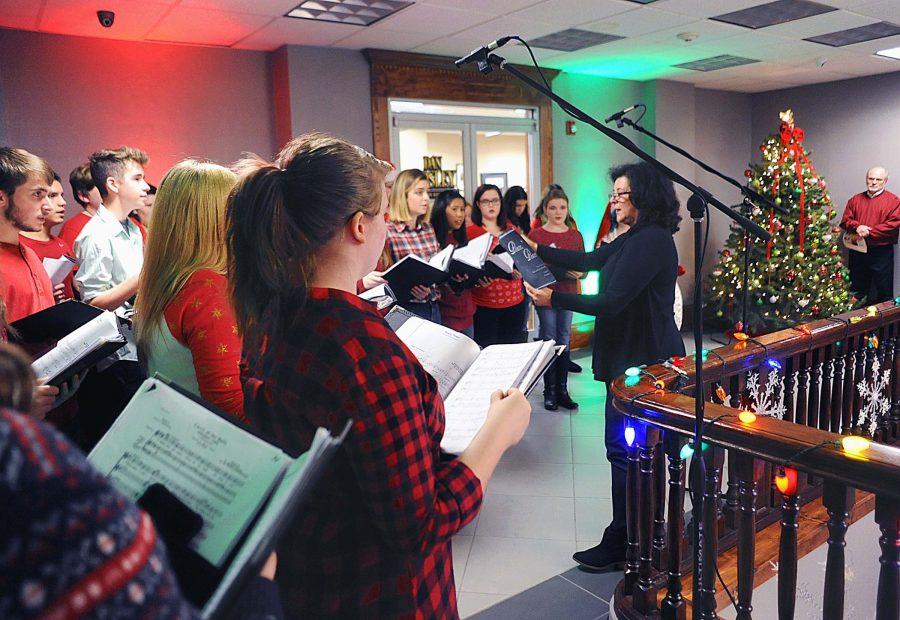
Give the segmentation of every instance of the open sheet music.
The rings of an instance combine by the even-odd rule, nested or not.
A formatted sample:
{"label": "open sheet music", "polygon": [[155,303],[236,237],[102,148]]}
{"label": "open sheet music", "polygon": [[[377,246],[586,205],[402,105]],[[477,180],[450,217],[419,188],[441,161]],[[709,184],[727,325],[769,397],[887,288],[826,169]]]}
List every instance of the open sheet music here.
{"label": "open sheet music", "polygon": [[64,255],[59,258],[53,258],[47,257],[43,258],[42,264],[47,272],[52,284],[55,285],[61,284],[77,264],[75,260],[68,256]]}
{"label": "open sheet music", "polygon": [[426,261],[414,254],[409,254],[398,261],[383,273],[383,277],[388,283],[398,302],[405,303],[411,299],[411,289],[417,286],[430,286],[443,283],[450,278],[449,266],[454,250],[453,245],[449,245],[430,259]]}
{"label": "open sheet music", "polygon": [[32,366],[36,376],[53,385],[58,385],[76,374],[93,366],[125,345],[127,339],[120,333],[118,319],[114,313],[105,311],[59,340],[56,346],[33,362]]}
{"label": "open sheet music", "polygon": [[445,403],[446,425],[441,447],[448,452],[460,454],[467,447],[485,421],[491,394],[497,390],[505,391],[514,386],[528,395],[551,362],[561,350],[552,340],[518,344],[506,344],[492,345],[481,351],[476,343],[464,335],[451,329],[420,318],[401,308],[394,308],[385,319],[423,366],[436,380]]}
{"label": "open sheet music", "polygon": [[89,455],[88,460],[126,496],[137,502],[152,484],[161,484],[188,508],[202,518],[202,527],[190,542],[190,549],[207,562],[216,577],[216,586],[192,603],[215,610],[231,598],[240,582],[258,570],[299,507],[299,495],[307,491],[324,462],[323,455],[331,453],[340,440],[333,440],[325,429],[320,429],[309,451],[295,459],[180,389],[160,378],[146,380],[114,424]]}

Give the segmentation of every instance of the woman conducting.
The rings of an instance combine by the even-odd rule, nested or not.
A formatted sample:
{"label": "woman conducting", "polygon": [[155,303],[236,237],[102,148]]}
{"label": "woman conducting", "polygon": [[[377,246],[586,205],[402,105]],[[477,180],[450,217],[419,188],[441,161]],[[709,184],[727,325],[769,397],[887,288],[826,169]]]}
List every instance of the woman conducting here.
{"label": "woman conducting", "polygon": [[601,289],[597,295],[583,295],[526,287],[536,306],[558,308],[596,316],[593,356],[594,379],[606,383],[605,444],[612,471],[613,520],[605,530],[600,545],[575,553],[573,557],[582,567],[597,571],[617,570],[624,565],[626,545],[626,449],[623,437],[624,417],[614,407],[610,393],[611,381],[629,368],[684,354],[684,345],[675,323],[673,312],[674,292],[678,269],[678,258],[673,236],[680,222],[679,205],[672,182],[664,178],[648,163],[632,163],[610,170],[620,222],[631,226],[627,232],[590,253],[566,250],[534,244],[540,257],[548,263],[576,271],[600,270]]}

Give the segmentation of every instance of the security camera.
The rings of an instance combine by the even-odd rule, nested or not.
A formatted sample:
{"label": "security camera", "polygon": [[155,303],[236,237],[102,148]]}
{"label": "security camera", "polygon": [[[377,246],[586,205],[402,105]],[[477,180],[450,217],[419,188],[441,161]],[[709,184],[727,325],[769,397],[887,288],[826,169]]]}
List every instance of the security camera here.
{"label": "security camera", "polygon": [[109,28],[113,25],[115,18],[115,14],[113,11],[105,10],[98,10],[97,15],[99,23],[105,28]]}

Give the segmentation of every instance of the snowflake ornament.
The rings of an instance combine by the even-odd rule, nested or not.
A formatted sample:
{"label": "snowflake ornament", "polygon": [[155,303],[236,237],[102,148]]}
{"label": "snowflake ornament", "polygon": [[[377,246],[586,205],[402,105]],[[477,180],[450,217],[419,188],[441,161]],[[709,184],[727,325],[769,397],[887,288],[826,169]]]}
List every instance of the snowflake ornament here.
{"label": "snowflake ornament", "polygon": [[891,369],[880,371],[880,363],[876,355],[872,365],[872,383],[861,381],[857,384],[857,389],[863,404],[859,418],[859,425],[871,438],[890,408],[889,384]]}
{"label": "snowflake ornament", "polygon": [[747,387],[751,403],[757,415],[778,418],[783,418],[786,412],[786,407],[784,401],[784,377],[777,372],[770,373],[764,389],[759,386],[759,373],[754,372],[749,374],[747,378]]}

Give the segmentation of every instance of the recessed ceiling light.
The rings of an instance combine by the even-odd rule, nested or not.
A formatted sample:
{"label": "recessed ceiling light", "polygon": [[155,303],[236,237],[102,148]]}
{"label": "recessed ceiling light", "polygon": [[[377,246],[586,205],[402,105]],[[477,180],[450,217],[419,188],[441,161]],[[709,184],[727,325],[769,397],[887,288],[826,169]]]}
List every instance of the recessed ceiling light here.
{"label": "recessed ceiling light", "polygon": [[758,60],[730,55],[726,54],[674,65],[676,67],[698,71],[708,72],[716,70],[759,62]]}
{"label": "recessed ceiling light", "polygon": [[580,29],[571,28],[543,36],[529,41],[532,46],[561,51],[570,52],[625,38],[618,35],[594,32]]}
{"label": "recessed ceiling light", "polygon": [[876,54],[877,55],[886,57],[900,60],[900,47],[895,47],[877,51]]}
{"label": "recessed ceiling light", "polygon": [[838,10],[836,7],[829,6],[808,0],[777,0],[775,1],[712,17],[711,20],[742,26],[747,28],[756,29],[797,20]]}
{"label": "recessed ceiling light", "polygon": [[368,26],[413,4],[413,1],[395,0],[305,0],[287,13],[286,17],[311,20],[332,22],[360,26]]}
{"label": "recessed ceiling light", "polygon": [[892,23],[882,21],[864,26],[834,32],[804,39],[804,40],[834,47],[839,47],[869,41],[900,34],[900,27]]}

